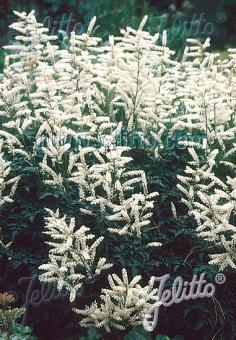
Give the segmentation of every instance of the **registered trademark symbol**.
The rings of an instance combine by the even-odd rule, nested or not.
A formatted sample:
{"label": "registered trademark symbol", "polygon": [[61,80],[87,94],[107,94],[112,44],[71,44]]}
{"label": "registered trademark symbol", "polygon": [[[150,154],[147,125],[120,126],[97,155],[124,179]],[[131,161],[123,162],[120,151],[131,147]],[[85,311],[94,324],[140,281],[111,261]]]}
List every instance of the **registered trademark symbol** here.
{"label": "registered trademark symbol", "polygon": [[222,273],[218,273],[215,277],[215,282],[220,285],[224,284],[226,282],[226,278],[224,274]]}
{"label": "registered trademark symbol", "polygon": [[226,21],[227,17],[225,12],[218,12],[216,15],[216,22],[222,24],[220,23],[224,23]]}

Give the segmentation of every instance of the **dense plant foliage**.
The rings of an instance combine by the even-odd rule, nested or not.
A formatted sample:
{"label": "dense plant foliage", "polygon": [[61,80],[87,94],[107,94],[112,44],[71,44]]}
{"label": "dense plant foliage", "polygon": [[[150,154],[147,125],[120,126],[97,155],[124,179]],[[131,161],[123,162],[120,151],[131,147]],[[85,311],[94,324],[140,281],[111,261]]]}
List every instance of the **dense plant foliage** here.
{"label": "dense plant foliage", "polygon": [[[216,54],[207,52],[209,38],[203,43],[190,38],[180,61],[175,60],[174,52],[167,47],[168,34],[152,35],[144,30],[146,16],[136,30],[130,27],[121,30],[121,36],[110,36],[107,44],[93,34],[96,18],[92,19],[85,34],[78,35],[73,32],[64,47],[58,47],[57,37],[48,34],[48,29],[36,21],[34,13],[16,13],[20,20],[11,26],[17,32],[16,43],[5,47],[8,53],[0,86],[1,152],[0,164],[1,174],[0,190],[2,239],[1,244],[2,287],[19,291],[18,278],[35,274],[40,275],[40,281],[54,283],[58,290],[67,291],[76,314],[70,314],[68,300],[64,296],[63,305],[53,301],[45,317],[50,325],[50,334],[43,334],[44,338],[64,339],[69,333],[90,337],[81,326],[100,328],[94,337],[125,336],[136,326],[142,325],[144,315],[153,303],[157,292],[151,277],[169,273],[174,277],[180,275],[188,279],[195,273],[207,272],[208,279],[213,280],[219,269],[227,270],[228,280],[235,279],[236,254],[235,237],[236,184],[235,179],[235,120],[236,50],[230,48],[228,59],[222,61]],[[216,335],[232,340],[235,333],[235,288],[228,289],[227,282],[212,300],[186,302],[162,311],[155,335],[161,332],[174,336],[179,334],[208,340]],[[37,321],[37,312],[32,310],[31,319],[38,334],[44,317]],[[17,303],[23,302],[22,292]]]}
{"label": "dense plant foliage", "polygon": [[6,293],[0,294],[0,339],[3,340],[8,340],[12,339],[25,340],[29,339],[33,340],[31,329],[29,327],[25,327],[17,323],[16,324],[16,320],[20,318],[23,313],[25,312],[25,308],[11,308],[10,304],[14,302],[14,296],[9,294],[5,292]]}

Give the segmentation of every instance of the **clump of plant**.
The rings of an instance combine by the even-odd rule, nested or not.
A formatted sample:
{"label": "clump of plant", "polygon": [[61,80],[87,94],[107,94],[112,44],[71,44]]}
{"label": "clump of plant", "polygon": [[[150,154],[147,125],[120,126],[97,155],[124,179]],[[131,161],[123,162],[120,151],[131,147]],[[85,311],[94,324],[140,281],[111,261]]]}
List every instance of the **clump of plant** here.
{"label": "clump of plant", "polygon": [[[2,149],[2,202],[12,204],[12,213],[17,209],[14,197],[20,203],[20,193],[32,210],[25,203],[20,215],[33,220],[22,224],[27,236],[36,228],[41,241],[47,244],[48,259],[44,258],[39,267],[40,279],[67,291],[74,308],[81,317],[80,326],[103,328],[104,333],[125,334],[133,327],[142,325],[144,315],[155,301],[157,292],[150,277],[169,271],[176,274],[182,270],[187,277],[207,268],[209,276],[221,269],[233,272],[236,264],[235,239],[235,121],[236,50],[229,50],[229,58],[223,61],[215,54],[208,52],[209,38],[204,43],[191,39],[186,40],[188,44],[179,62],[174,59],[175,52],[167,47],[168,33],[152,35],[144,29],[148,17],[144,18],[137,29],[129,27],[122,30],[120,36],[110,36],[107,44],[93,34],[96,18],[90,22],[87,32],[79,35],[72,31],[67,48],[59,49],[56,37],[48,35],[48,29],[36,21],[34,12],[28,13],[16,13],[20,20],[11,26],[17,31],[16,44],[5,47],[8,53],[0,91],[0,109]],[[20,229],[14,226],[17,236],[13,245],[19,244]],[[24,244],[30,249],[31,236]],[[134,149],[132,138],[139,139]],[[36,220],[33,211],[40,215]],[[195,134],[200,138],[191,140]],[[212,336],[216,333],[213,325]]]}
{"label": "clump of plant", "polygon": [[32,333],[30,327],[25,327],[21,325],[16,322],[25,312],[25,308],[12,308],[11,305],[15,300],[14,296],[6,292],[1,294],[0,295],[0,340],[8,340],[12,339],[23,340],[29,339],[33,340]]}

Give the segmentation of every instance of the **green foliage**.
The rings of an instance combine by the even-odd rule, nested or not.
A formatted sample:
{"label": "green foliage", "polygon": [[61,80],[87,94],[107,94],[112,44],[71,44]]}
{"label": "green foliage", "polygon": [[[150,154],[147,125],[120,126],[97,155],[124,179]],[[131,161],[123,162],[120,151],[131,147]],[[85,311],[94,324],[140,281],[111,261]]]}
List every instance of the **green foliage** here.
{"label": "green foliage", "polygon": [[4,64],[4,52],[1,48],[0,50],[0,73],[2,73]]}
{"label": "green foliage", "polygon": [[154,337],[146,332],[144,331],[142,327],[137,327],[130,331],[124,338],[124,340],[153,340],[151,339],[158,340],[184,340],[182,336],[176,336],[170,337],[166,335],[160,334],[158,334]]}
{"label": "green foliage", "polygon": [[90,328],[90,330],[89,328],[86,336],[81,336],[81,340],[102,340],[102,335],[99,331],[98,329],[94,328]]}
{"label": "green foliage", "polygon": [[32,332],[29,327],[25,327],[15,322],[25,313],[26,309],[24,308],[10,308],[10,304],[14,302],[15,299],[13,295],[6,293],[2,293],[4,294],[0,294],[0,337],[1,340],[8,340],[15,339],[20,340],[37,339],[31,336]]}
{"label": "green foliage", "polygon": [[7,336],[7,333],[3,332],[0,333],[0,340],[37,340],[37,338],[36,337],[32,335],[32,331],[30,327],[26,326],[23,326],[17,323],[14,323],[10,337]]}

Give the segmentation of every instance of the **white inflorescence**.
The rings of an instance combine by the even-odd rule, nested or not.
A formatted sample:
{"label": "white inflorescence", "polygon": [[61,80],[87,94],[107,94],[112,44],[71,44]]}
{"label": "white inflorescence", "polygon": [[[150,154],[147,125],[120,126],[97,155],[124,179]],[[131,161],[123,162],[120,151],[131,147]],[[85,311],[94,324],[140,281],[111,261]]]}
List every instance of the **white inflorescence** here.
{"label": "white inflorescence", "polygon": [[94,326],[99,328],[104,327],[108,333],[113,328],[124,330],[128,325],[135,326],[142,324],[144,318],[146,313],[153,305],[157,300],[157,290],[154,286],[154,280],[151,280],[147,286],[143,287],[138,282],[143,278],[140,276],[134,276],[130,282],[129,282],[126,269],[122,268],[122,280],[116,274],[108,275],[108,281],[111,289],[102,289],[102,293],[101,297],[102,303],[98,306],[97,302],[93,302],[90,306],[86,306],[84,310],[75,309],[75,312],[86,317],[81,321],[81,326],[88,327]]}

